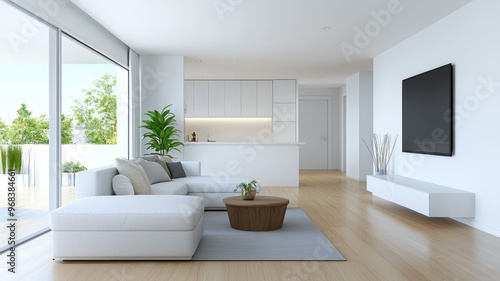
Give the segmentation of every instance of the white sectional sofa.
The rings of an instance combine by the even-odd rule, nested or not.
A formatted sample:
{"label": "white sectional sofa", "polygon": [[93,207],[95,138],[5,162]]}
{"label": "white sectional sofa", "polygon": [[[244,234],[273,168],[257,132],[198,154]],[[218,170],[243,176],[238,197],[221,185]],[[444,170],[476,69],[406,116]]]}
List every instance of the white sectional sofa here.
{"label": "white sectional sofa", "polygon": [[[114,178],[118,175],[118,169],[114,166],[101,167],[77,173],[75,179],[75,201],[51,212],[49,216],[49,225],[52,231],[53,257],[59,260],[121,260],[192,259],[203,233],[203,215],[205,209],[225,209],[224,198],[239,195],[233,192],[239,183],[254,180],[250,177],[236,176],[227,177],[201,176],[201,163],[196,161],[182,161],[175,164],[177,168],[182,167],[184,177],[175,178],[171,180],[156,182],[154,173],[147,174],[146,169],[142,170],[142,184],[149,179],[147,195],[137,195],[129,180],[130,190],[127,196],[115,196]],[[130,160],[123,160],[128,165],[137,168],[137,164],[130,164]],[[160,174],[166,172],[155,167]],[[257,186],[258,193],[261,186]]]}
{"label": "white sectional sofa", "polygon": [[[167,182],[162,182],[151,184],[152,195],[180,195],[199,196],[203,198],[206,210],[215,209],[226,209],[223,198],[240,195],[233,191],[240,182],[250,182],[254,178],[246,176],[230,176],[226,177],[220,176],[201,176],[201,163],[198,161],[180,161],[187,177],[183,178],[177,178]],[[114,166],[107,166],[76,173],[75,178],[75,197],[78,198],[93,196],[114,195],[112,184],[113,177],[117,175],[119,170]],[[257,193],[260,193],[260,185],[257,185]]]}

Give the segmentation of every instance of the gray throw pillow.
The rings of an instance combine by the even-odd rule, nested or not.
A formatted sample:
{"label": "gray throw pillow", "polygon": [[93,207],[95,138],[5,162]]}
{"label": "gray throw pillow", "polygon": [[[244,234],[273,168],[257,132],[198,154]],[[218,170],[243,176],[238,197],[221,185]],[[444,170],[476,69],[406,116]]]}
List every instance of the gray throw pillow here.
{"label": "gray throw pillow", "polygon": [[149,180],[150,184],[154,184],[160,182],[171,181],[171,179],[164,169],[159,163],[150,161],[141,160],[141,161],[136,162],[143,168],[146,173]]}
{"label": "gray throw pillow", "polygon": [[186,175],[181,163],[182,162],[176,162],[168,163],[167,161],[166,165],[167,163],[168,168],[170,171],[173,179],[177,178],[181,178],[186,177]]}

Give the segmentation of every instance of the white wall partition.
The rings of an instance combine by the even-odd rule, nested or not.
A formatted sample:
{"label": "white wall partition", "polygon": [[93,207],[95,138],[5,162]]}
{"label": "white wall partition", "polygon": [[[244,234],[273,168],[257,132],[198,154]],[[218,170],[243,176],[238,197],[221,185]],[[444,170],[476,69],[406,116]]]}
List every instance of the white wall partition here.
{"label": "white wall partition", "polygon": [[251,176],[255,178],[261,186],[278,187],[276,186],[299,187],[299,149],[300,143],[267,143],[259,140],[256,142],[222,142],[208,143],[204,142],[194,143],[186,143],[184,150],[184,160],[201,161],[201,175],[217,176],[222,181],[231,176]]}
{"label": "white wall partition", "polygon": [[373,102],[372,98],[373,76],[372,72],[360,72],[347,78],[346,85],[346,176],[358,180],[366,180],[367,175],[372,174],[373,166],[369,152],[363,142],[363,138],[368,144],[373,131],[372,122],[372,108]]}
{"label": "white wall partition", "polygon": [[[178,127],[181,131],[181,140],[183,139],[184,131],[184,124],[183,120],[184,112],[184,58],[181,56],[141,56],[141,109],[140,120],[144,120],[146,111],[157,109],[156,110],[160,111],[167,105],[172,104],[170,109],[176,116]],[[141,155],[149,153],[144,145],[147,142],[143,139],[141,149]],[[140,135],[144,134],[144,129],[140,129]]]}
{"label": "white wall partition", "polygon": [[498,15],[500,8],[500,2],[495,0],[476,0],[378,56],[374,60],[374,131],[383,132],[393,132],[401,135],[401,83],[403,79],[448,63],[454,63],[455,91],[455,155],[450,157],[401,153],[401,141],[397,143],[390,169],[390,173],[476,193],[476,218],[457,220],[500,237],[499,203],[500,193],[497,175],[500,170],[500,130],[498,125],[500,98],[500,37],[496,36],[500,22]]}
{"label": "white wall partition", "polygon": [[140,67],[140,56],[134,51],[130,48],[129,53],[129,106],[130,110],[129,123],[129,158],[135,158],[140,156],[140,146],[141,140],[139,132],[139,128],[141,121],[140,117],[141,107],[141,100]]}

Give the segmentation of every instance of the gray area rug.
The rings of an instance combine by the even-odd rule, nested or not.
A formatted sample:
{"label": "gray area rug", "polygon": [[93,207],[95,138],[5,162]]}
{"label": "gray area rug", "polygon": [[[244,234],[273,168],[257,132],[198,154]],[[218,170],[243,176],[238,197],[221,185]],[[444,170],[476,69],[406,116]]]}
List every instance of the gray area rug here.
{"label": "gray area rug", "polygon": [[286,213],[283,226],[280,230],[257,232],[231,229],[226,211],[206,211],[204,215],[205,222],[204,229],[204,233],[196,252],[192,260],[302,260],[345,260],[341,253],[334,247],[324,235],[301,209],[295,208],[288,208]]}

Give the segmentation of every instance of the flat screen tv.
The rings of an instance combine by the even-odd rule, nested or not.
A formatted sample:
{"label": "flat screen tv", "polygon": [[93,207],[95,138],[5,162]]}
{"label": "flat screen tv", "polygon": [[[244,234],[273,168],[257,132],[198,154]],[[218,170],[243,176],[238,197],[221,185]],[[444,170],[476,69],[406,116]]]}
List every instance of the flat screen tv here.
{"label": "flat screen tv", "polygon": [[452,156],[453,150],[453,138],[454,134],[453,129],[453,98],[454,94],[453,67],[451,63],[402,80],[402,148],[403,152],[448,156]]}

